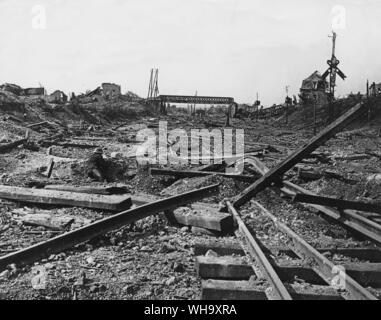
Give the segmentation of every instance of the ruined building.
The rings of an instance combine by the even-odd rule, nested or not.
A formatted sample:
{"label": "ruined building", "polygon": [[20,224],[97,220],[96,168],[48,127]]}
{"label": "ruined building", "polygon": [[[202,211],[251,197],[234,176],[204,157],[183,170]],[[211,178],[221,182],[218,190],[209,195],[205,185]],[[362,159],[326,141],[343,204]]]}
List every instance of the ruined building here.
{"label": "ruined building", "polygon": [[68,100],[68,96],[63,92],[59,90],[57,90],[52,93],[52,94],[47,97],[47,100],[52,103],[66,103]]}
{"label": "ruined building", "polygon": [[121,95],[121,86],[119,85],[114,84],[110,83],[104,83],[102,84],[103,96],[107,98],[107,97],[111,98],[113,97],[117,97]]}
{"label": "ruined building", "polygon": [[7,83],[0,86],[0,89],[6,91],[10,92],[18,96],[34,96],[36,97],[43,96],[47,93],[46,92],[45,88],[41,87],[37,88],[28,88],[24,89],[19,86],[14,84],[9,84]]}
{"label": "ruined building", "polygon": [[309,104],[314,103],[315,99],[318,105],[325,105],[328,101],[328,84],[318,71],[316,71],[303,81],[299,96],[302,104]]}
{"label": "ruined building", "polygon": [[370,96],[380,96],[381,94],[381,83],[377,84],[374,82],[369,88],[369,92]]}

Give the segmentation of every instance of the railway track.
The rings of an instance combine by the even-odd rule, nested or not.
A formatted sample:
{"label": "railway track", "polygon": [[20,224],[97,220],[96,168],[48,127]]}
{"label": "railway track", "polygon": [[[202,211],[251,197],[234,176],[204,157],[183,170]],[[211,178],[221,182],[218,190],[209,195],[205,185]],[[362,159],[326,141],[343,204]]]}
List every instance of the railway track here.
{"label": "railway track", "polygon": [[[239,211],[230,202],[226,202],[227,209],[234,217],[237,227],[235,243],[218,242],[200,243],[195,244],[196,266],[198,274],[202,279],[202,299],[248,299],[291,300],[295,299],[362,300],[378,300],[379,293],[376,289],[381,288],[381,250],[377,248],[359,248],[355,249],[341,248],[314,248],[301,237],[278,219],[257,201],[253,202],[257,211],[271,222],[275,228],[286,237],[286,247],[272,247],[260,242],[253,231],[249,229]],[[381,242],[380,234],[381,226],[353,211],[347,210],[340,213],[335,209],[317,205],[306,205],[333,219],[343,227],[370,240],[378,246]],[[285,195],[290,199],[297,193],[308,194],[312,193],[290,182],[284,181],[279,185],[274,185],[269,189],[279,195]],[[253,157],[249,157],[244,161],[257,172],[264,176],[270,171],[261,161]],[[327,256],[333,257],[338,255],[357,262],[344,264],[330,260]]]}
{"label": "railway track", "polygon": [[[314,248],[302,238],[257,202],[254,203],[256,208],[262,214],[287,238],[286,246],[278,247],[267,246],[261,242],[257,238],[244,222],[239,211],[235,209],[231,203],[227,201],[227,206],[230,212],[234,217],[238,228],[235,233],[237,240],[233,243],[222,240],[195,244],[196,266],[198,274],[202,279],[202,299],[207,300],[243,299],[250,300],[378,300],[378,289],[381,284],[381,251],[377,248]],[[366,260],[371,262],[362,262],[338,264],[326,257],[339,255],[358,260]]]}

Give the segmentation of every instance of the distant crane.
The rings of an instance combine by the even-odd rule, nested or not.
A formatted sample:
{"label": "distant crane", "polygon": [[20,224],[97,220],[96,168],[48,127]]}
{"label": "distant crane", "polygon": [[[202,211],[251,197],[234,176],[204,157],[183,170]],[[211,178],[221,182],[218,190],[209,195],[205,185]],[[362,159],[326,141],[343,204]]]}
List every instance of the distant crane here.
{"label": "distant crane", "polygon": [[159,69],[151,69],[150,81],[149,86],[147,99],[150,100],[155,99],[159,96],[158,77],[159,73]]}

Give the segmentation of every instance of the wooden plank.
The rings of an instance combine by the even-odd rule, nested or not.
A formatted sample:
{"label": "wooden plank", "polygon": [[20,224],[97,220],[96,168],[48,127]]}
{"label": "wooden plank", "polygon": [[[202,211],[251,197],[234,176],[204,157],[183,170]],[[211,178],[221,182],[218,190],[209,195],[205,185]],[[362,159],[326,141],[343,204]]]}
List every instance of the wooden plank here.
{"label": "wooden plank", "polygon": [[0,198],[22,202],[29,203],[49,205],[55,205],[70,206],[113,211],[121,211],[130,208],[132,204],[130,196],[124,196],[112,195],[108,196],[104,195],[85,194],[70,192],[39,189],[34,189],[5,186],[0,186]]}
{"label": "wooden plank", "polygon": [[234,221],[231,215],[222,213],[217,210],[210,209],[208,210],[192,210],[188,208],[179,208],[173,212],[173,217],[178,224],[188,226],[192,226],[221,232],[225,232],[232,231],[234,226]]}
{"label": "wooden plank", "polygon": [[49,126],[50,124],[46,121],[38,123],[27,125],[26,127],[30,129],[32,129],[47,125]]}
{"label": "wooden plank", "polygon": [[151,215],[176,208],[198,200],[212,196],[218,193],[219,189],[219,185],[213,185],[208,187],[186,193],[158,201],[122,212],[72,231],[46,241],[7,255],[0,257],[0,270],[2,270],[11,264],[22,265],[34,262],[41,258],[57,253],[82,243],[113,230],[116,230],[129,224],[145,218]]}
{"label": "wooden plank", "polygon": [[279,181],[284,174],[298,163],[309,155],[323,144],[367,110],[366,104],[359,103],[342,116],[335,121],[319,134],[312,139],[308,144],[300,148],[290,156],[272,169],[259,179],[252,185],[246,189],[234,199],[233,205],[236,209],[243,205],[251,199],[258,193],[269,187],[273,183]]}
{"label": "wooden plank", "polygon": [[64,231],[65,228],[75,221],[75,219],[71,217],[67,218],[68,217],[58,217],[53,214],[50,214],[35,213],[31,214],[28,214],[19,218],[20,221],[25,225],[34,226],[41,226],[47,229],[49,229],[55,231]]}
{"label": "wooden plank", "polygon": [[[226,256],[220,257],[211,257],[197,256],[195,265],[199,276],[204,279],[242,280],[247,280],[255,274],[252,268],[243,258],[239,257]],[[325,281],[309,266],[305,265],[301,260],[280,260],[276,262],[271,261],[272,265],[282,281],[293,283],[297,278],[311,284],[324,285]],[[376,288],[381,286],[381,263],[343,263],[346,273],[358,282],[361,286],[370,286]]]}
{"label": "wooden plank", "polygon": [[236,280],[246,280],[250,279],[250,277],[255,275],[253,268],[244,261],[243,258],[231,257],[232,256],[216,257],[211,257],[197,256],[195,260],[195,265],[197,273],[202,279],[213,279]]}
{"label": "wooden plank", "polygon": [[173,176],[177,178],[185,178],[200,177],[211,176],[211,175],[234,179],[238,181],[248,182],[252,182],[257,180],[257,177],[244,175],[229,174],[217,172],[199,171],[186,171],[159,169],[151,168],[150,170],[150,174],[153,175],[168,175]]}
{"label": "wooden plank", "polygon": [[228,242],[224,241],[208,240],[209,241],[196,242],[193,247],[194,249],[194,254],[197,256],[202,256],[206,254],[209,250],[213,251],[219,255],[221,256],[234,255],[242,256],[246,255],[240,244],[236,242]]}
{"label": "wooden plank", "polygon": [[266,293],[264,288],[260,288],[256,289],[250,283],[246,281],[233,281],[211,280],[202,280],[202,287],[201,300],[262,300],[268,300]]}
{"label": "wooden plank", "polygon": [[218,172],[218,171],[223,169],[227,166],[226,165],[225,163],[219,163],[221,164],[215,163],[217,164],[211,163],[213,164],[210,164],[198,167],[197,169],[196,167],[196,171],[201,171]]}
{"label": "wooden plank", "polygon": [[[90,194],[111,195],[115,195],[128,194],[129,192],[128,188],[126,187],[90,187],[78,186],[80,187],[65,185],[46,185],[45,188],[47,190],[65,191],[70,192],[81,193]],[[149,202],[150,201],[146,201],[144,204]]]}
{"label": "wooden plank", "polygon": [[[195,256],[203,256],[210,250],[215,252],[220,256],[234,255],[239,256],[244,256],[245,253],[240,244],[232,241],[210,240],[205,240],[201,241],[197,241],[193,246]],[[361,247],[357,248],[316,248],[317,251],[326,255],[328,254],[332,256],[337,255],[353,258],[363,261],[381,263],[381,248],[367,247]],[[273,256],[285,255],[291,258],[298,258],[294,251],[287,247],[271,246],[267,248],[263,248],[264,253],[275,255]]]}
{"label": "wooden plank", "polygon": [[5,144],[1,144],[0,147],[0,153],[4,153],[9,151],[27,142],[27,139],[22,139],[11,143]]}
{"label": "wooden plank", "polygon": [[51,178],[52,173],[53,171],[54,165],[55,163],[53,158],[51,158],[49,162],[49,163],[46,173],[47,178]]}
{"label": "wooden plank", "polygon": [[[209,233],[215,231],[225,233],[233,230],[234,226],[234,221],[231,215],[222,213],[216,208],[211,207],[206,204],[192,204],[192,208],[193,212],[190,213],[191,209],[187,208],[180,208],[172,212],[165,212],[166,217],[169,222],[173,224],[180,225],[189,226],[194,227],[202,229]],[[131,198],[133,205],[140,206],[146,204],[150,202],[147,198],[133,195],[132,194]]]}
{"label": "wooden plank", "polygon": [[[202,280],[202,289],[201,300],[234,300],[267,300],[266,288],[262,286],[256,285],[248,281],[236,281],[214,280]],[[287,288],[291,293],[292,297],[297,300],[342,300],[341,296],[336,293],[332,288],[325,286],[311,286],[307,287],[298,285],[288,285]]]}
{"label": "wooden plank", "polygon": [[344,200],[335,198],[323,197],[325,196],[312,195],[297,193],[293,198],[293,202],[299,202],[333,207],[343,209],[348,209],[361,211],[372,212],[379,214],[381,214],[381,205],[374,204],[354,201]]}

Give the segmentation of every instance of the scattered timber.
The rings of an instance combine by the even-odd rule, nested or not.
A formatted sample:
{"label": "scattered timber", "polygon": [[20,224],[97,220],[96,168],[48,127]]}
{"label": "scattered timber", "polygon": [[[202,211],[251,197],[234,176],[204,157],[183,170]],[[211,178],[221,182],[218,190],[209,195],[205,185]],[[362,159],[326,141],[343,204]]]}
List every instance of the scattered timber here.
{"label": "scattered timber", "polygon": [[0,270],[2,270],[11,264],[22,265],[32,263],[42,258],[67,249],[113,230],[118,229],[132,223],[145,218],[151,215],[159,213],[168,210],[173,210],[180,206],[217,194],[219,190],[219,185],[212,185],[212,186],[193,191],[176,196],[161,200],[152,203],[128,210],[112,216],[75,230],[13,253],[0,257]]}
{"label": "scattered timber", "polygon": [[130,208],[132,204],[130,196],[124,196],[112,195],[108,196],[104,195],[86,194],[51,190],[22,188],[5,186],[0,186],[0,198],[26,203],[30,203],[48,205],[55,205],[66,206],[83,207],[87,208],[111,211],[121,211]]}
{"label": "scattered timber", "polygon": [[[299,259],[308,260],[314,267],[312,269],[330,285],[333,277],[332,270],[338,268],[329,260],[325,256],[321,254],[308,243],[287,226],[281,222],[276,217],[257,202],[254,202],[255,204],[265,216],[271,219],[275,226],[292,240],[292,245],[291,249],[301,258]],[[345,299],[371,300],[378,300],[375,296],[363,287],[351,277],[346,274],[345,277],[345,287],[346,295],[342,295]]]}
{"label": "scattered timber", "polygon": [[381,214],[381,205],[369,203],[353,201],[339,199],[326,197],[322,196],[312,195],[297,193],[293,198],[293,202],[299,202],[319,205],[332,207],[342,209],[348,209],[361,211],[372,212],[376,213]]}
{"label": "scattered timber", "polygon": [[[313,208],[325,215],[336,220],[348,228],[364,236],[377,244],[381,244],[381,225],[361,216],[356,211],[350,210],[346,210],[338,211],[329,207],[319,205],[309,204],[308,206]],[[314,193],[303,188],[288,181],[283,181],[283,186],[280,190],[281,192],[291,198],[298,193],[310,195],[315,195]],[[259,160],[253,157],[251,157],[245,160],[254,167],[256,171],[263,175],[269,172],[269,169]]]}
{"label": "scattered timber", "polygon": [[241,175],[233,174],[229,174],[217,172],[199,171],[187,171],[160,169],[151,168],[150,170],[150,174],[153,175],[168,175],[173,176],[177,178],[187,178],[200,177],[211,176],[211,175],[234,179],[238,181],[248,182],[252,182],[256,180],[257,180],[257,178],[253,176]]}
{"label": "scattered timber", "polygon": [[52,190],[63,191],[79,193],[91,194],[108,195],[119,195],[128,194],[130,190],[126,187],[82,187],[84,186],[79,187],[64,185],[46,185],[45,188],[47,190]]}
{"label": "scattered timber", "polygon": [[258,193],[270,186],[273,182],[278,182],[284,174],[302,160],[308,156],[314,151],[345,127],[365,112],[367,111],[366,105],[362,103],[359,103],[342,116],[335,121],[319,134],[312,139],[308,144],[300,148],[285,160],[272,169],[261,178],[235,198],[233,205],[237,208],[243,205],[251,199]]}

